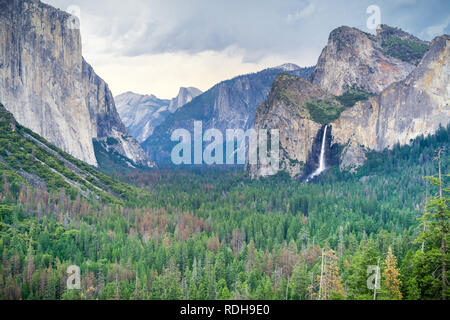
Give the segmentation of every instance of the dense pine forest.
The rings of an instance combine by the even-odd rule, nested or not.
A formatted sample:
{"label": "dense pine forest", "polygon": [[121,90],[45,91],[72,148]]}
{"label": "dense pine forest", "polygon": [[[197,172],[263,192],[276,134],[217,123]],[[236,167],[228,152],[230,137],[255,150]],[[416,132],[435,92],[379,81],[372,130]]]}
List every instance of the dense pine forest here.
{"label": "dense pine forest", "polygon": [[[250,180],[243,167],[217,168],[178,168],[115,172],[113,179],[99,175],[117,189],[117,202],[109,196],[85,196],[73,188],[69,189],[48,183],[46,189],[33,186],[9,171],[3,164],[0,185],[0,299],[292,299],[299,300],[322,299],[438,299],[448,297],[449,255],[445,250],[448,242],[449,214],[448,204],[449,130],[448,126],[429,137],[419,137],[412,144],[381,153],[370,153],[368,162],[355,173],[341,173],[337,167],[330,168],[324,175],[309,183],[291,179],[285,174],[258,180]],[[81,266],[81,290],[69,290],[66,285],[68,265]],[[368,269],[378,264],[380,268],[380,286],[376,292],[367,285]],[[439,180],[437,148],[445,148],[440,154],[441,179]],[[5,149],[1,156],[6,157],[11,153]]]}

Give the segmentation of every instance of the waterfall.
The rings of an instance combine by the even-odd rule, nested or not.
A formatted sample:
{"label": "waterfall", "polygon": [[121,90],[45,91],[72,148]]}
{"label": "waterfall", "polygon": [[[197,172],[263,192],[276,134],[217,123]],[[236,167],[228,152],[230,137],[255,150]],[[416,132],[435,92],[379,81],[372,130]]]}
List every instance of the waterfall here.
{"label": "waterfall", "polygon": [[325,127],[323,136],[321,149],[319,161],[319,166],[307,179],[307,181],[309,181],[315,177],[320,175],[320,174],[326,170],[326,158],[325,154],[326,148],[326,142],[328,125]]}

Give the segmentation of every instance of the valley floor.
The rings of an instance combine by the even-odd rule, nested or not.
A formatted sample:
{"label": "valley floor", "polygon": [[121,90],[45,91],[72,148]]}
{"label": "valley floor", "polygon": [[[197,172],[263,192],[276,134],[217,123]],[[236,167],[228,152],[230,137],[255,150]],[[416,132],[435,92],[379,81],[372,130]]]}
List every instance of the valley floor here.
{"label": "valley floor", "polygon": [[[380,154],[370,154],[368,163],[355,174],[342,173],[336,168],[331,168],[312,183],[301,183],[282,174],[268,179],[250,180],[242,168],[205,168],[144,170],[116,173],[114,178],[139,187],[123,193],[121,202],[91,199],[63,190],[42,190],[13,179],[4,171],[0,191],[0,299],[307,299],[373,299],[373,291],[368,284],[368,271],[379,263],[381,280],[377,299],[439,299],[443,296],[442,275],[433,271],[449,259],[448,254],[439,256],[439,244],[436,234],[423,233],[424,224],[435,222],[420,220],[426,211],[433,212],[433,208],[425,206],[428,197],[437,195],[439,191],[424,176],[437,176],[437,162],[433,160],[435,148],[449,146],[448,128],[439,131],[435,136],[417,139],[412,146],[398,147]],[[71,264],[81,267],[81,289],[71,290],[67,286],[67,269]],[[441,163],[442,173],[448,173],[450,156],[444,154]],[[449,177],[444,175],[444,185]]]}

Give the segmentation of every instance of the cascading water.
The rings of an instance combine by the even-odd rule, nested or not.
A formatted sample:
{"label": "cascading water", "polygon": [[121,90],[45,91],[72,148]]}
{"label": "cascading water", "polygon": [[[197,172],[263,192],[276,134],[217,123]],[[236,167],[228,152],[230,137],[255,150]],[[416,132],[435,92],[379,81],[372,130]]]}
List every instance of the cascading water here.
{"label": "cascading water", "polygon": [[325,127],[323,136],[321,149],[319,161],[319,166],[307,179],[307,181],[309,181],[315,177],[320,175],[320,174],[326,170],[326,155],[325,157],[326,143],[327,133],[328,125]]}

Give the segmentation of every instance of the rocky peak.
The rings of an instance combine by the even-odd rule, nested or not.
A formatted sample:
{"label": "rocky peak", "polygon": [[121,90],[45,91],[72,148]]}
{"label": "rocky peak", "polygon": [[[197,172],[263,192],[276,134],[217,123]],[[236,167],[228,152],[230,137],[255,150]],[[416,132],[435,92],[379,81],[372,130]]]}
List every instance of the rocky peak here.
{"label": "rocky peak", "polygon": [[410,84],[416,83],[418,82],[430,92],[440,96],[443,95],[448,99],[450,94],[448,85],[450,76],[450,52],[449,54],[450,46],[450,35],[446,34],[435,38],[431,43],[429,49],[417,67],[406,80],[405,83]]}
{"label": "rocky peak", "polygon": [[196,88],[192,87],[184,88],[186,87],[181,87],[178,94],[175,98],[171,100],[169,107],[169,111],[172,113],[176,111],[179,108],[190,102],[196,97],[204,93],[200,90]]}
{"label": "rocky peak", "polygon": [[327,101],[331,104],[340,104],[335,99],[335,97],[331,95],[324,90],[314,85],[306,79],[286,74],[280,74],[275,79],[271,90],[266,102],[263,102],[258,108],[257,113],[257,117],[268,112],[269,109],[274,108],[275,105],[281,104],[285,107],[290,109],[291,113],[298,115],[304,118],[313,119],[315,118],[315,111],[309,103],[320,101]]}
{"label": "rocky peak", "polygon": [[414,64],[399,59],[390,55],[386,55],[382,47],[380,47],[377,37],[354,28],[343,26],[332,31],[329,38],[328,44],[323,51],[316,67],[310,78],[313,83],[335,95],[341,95],[353,87],[371,93],[379,93],[391,84],[395,82],[403,80],[415,68]]}
{"label": "rocky peak", "polygon": [[298,65],[291,63],[286,63],[272,69],[276,69],[287,72],[289,71],[293,71],[301,69]]}
{"label": "rocky peak", "polygon": [[371,98],[367,101],[358,103],[353,107],[343,112],[339,119],[333,123],[333,139],[334,143],[345,146],[341,156],[341,168],[346,169],[360,166],[364,161],[364,157],[361,157],[365,150],[371,150],[380,151],[391,148],[397,143],[401,145],[409,144],[411,140],[421,135],[434,134],[440,126],[446,127],[450,121],[450,89],[450,35],[444,35],[434,39],[429,49],[415,70],[404,80],[393,84],[384,90],[378,95]]}

